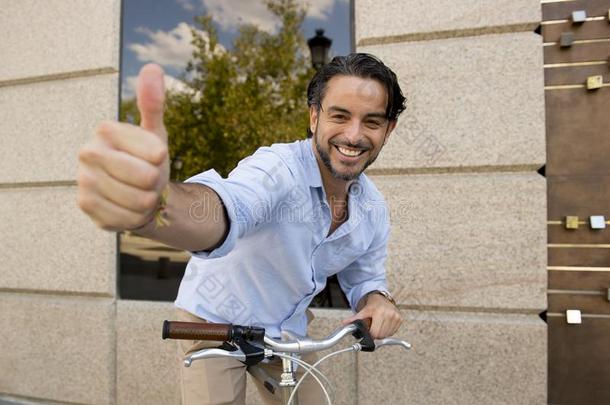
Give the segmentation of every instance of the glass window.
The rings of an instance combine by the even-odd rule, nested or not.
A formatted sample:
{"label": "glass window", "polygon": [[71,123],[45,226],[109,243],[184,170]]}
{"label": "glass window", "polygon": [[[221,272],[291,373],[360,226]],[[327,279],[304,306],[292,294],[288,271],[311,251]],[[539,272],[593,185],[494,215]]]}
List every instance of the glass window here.
{"label": "glass window", "polygon": [[[170,137],[169,144],[173,181],[181,181],[201,171],[214,168],[224,175],[242,158],[252,153],[258,146],[305,137],[307,125],[305,85],[314,72],[306,43],[320,28],[332,42],[330,56],[347,54],[353,49],[351,5],[350,0],[308,0],[302,21],[297,21],[298,30],[293,28],[295,22],[288,16],[272,12],[262,0],[169,0],[158,2],[143,0],[123,0],[121,63],[121,120],[134,123],[139,122],[135,98],[136,78],[141,67],[148,62],[156,63],[164,67],[166,88],[172,95],[167,104],[166,123]],[[265,72],[276,62],[293,58],[293,62],[286,62],[301,82],[290,83],[298,92],[271,100],[278,105],[292,105],[291,112],[296,117],[288,117],[280,132],[257,128],[237,128],[228,126],[230,115],[215,117],[216,125],[207,117],[198,116],[195,109],[190,107],[189,100],[200,96],[199,89],[211,87],[195,67],[202,60],[194,58],[194,50],[204,51],[204,58],[214,58],[222,68],[208,72],[218,86],[232,86],[221,76],[227,71],[234,72],[236,81],[246,81],[253,75],[273,78],[273,73]],[[120,234],[119,294],[122,298],[173,301],[189,257],[187,253],[127,232]],[[314,301],[315,306],[346,307],[346,301],[334,277],[328,282],[329,288]],[[223,144],[215,144],[214,157],[205,146],[209,134],[228,133],[238,135],[243,130],[250,134],[248,139],[238,145],[232,144],[230,139]],[[273,63],[264,63],[270,56],[269,43],[276,45]],[[292,34],[278,42],[279,34],[284,31]],[[201,121],[205,123],[208,134],[200,134]],[[193,39],[203,39],[207,45],[196,46]],[[254,98],[242,104],[256,106],[258,101]],[[298,47],[290,48],[288,41],[297,41]],[[300,10],[306,2],[295,1]],[[235,92],[242,91],[241,87],[230,87]],[[211,102],[217,102],[220,97],[211,97]],[[290,54],[286,49],[298,49]],[[231,114],[231,108],[222,109]]]}

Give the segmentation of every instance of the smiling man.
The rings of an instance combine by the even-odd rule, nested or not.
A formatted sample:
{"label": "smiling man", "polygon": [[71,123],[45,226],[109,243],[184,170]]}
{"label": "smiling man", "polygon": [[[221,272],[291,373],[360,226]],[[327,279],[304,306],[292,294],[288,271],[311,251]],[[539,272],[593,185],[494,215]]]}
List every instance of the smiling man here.
{"label": "smiling man", "polygon": [[[401,323],[400,314],[387,288],[384,265],[390,228],[387,208],[383,197],[363,172],[376,158],[394,130],[405,101],[394,73],[375,57],[367,54],[352,54],[337,58],[318,71],[308,86],[308,103],[310,111],[310,139],[262,148],[241,162],[226,178],[222,178],[212,169],[192,177],[183,184],[169,183],[167,135],[163,122],[163,71],[156,65],[146,65],[140,73],[137,92],[142,121],[140,127],[116,122],[105,122],[98,127],[93,141],[81,149],[78,181],[80,206],[103,230],[129,230],[176,247],[193,252],[175,301],[180,319],[199,322],[215,322],[263,326],[269,336],[278,337],[283,330],[305,336],[309,319],[307,308],[314,296],[324,288],[327,277],[336,274],[355,314],[342,323],[370,318],[372,337],[382,338],[395,334]],[[243,404],[245,400],[246,365],[232,359],[210,359],[195,363],[189,370],[181,367],[183,403]],[[319,404],[325,402],[319,389],[309,387],[300,398],[301,404]],[[216,346],[215,342],[181,342],[180,355],[205,347]],[[265,403],[277,403],[278,399],[266,390],[262,381],[255,381]],[[264,366],[269,374],[279,378],[281,363],[271,363]],[[156,220],[161,214],[167,223],[161,227]],[[314,357],[304,355],[304,360],[312,362]]]}

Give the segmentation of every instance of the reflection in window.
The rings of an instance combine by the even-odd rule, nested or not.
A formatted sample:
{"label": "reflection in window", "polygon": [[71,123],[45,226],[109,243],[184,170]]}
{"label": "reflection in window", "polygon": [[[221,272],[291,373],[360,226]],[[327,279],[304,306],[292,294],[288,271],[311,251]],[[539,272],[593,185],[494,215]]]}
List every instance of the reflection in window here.
{"label": "reflection in window", "polygon": [[[166,99],[165,123],[169,134],[169,146],[173,181],[180,181],[212,167],[224,176],[243,158],[251,154],[260,146],[278,142],[286,142],[305,137],[308,126],[306,99],[306,86],[314,72],[306,40],[315,36],[316,29],[324,29],[324,34],[332,40],[331,56],[351,52],[350,0],[309,0],[306,10],[301,0],[274,0],[269,7],[261,0],[179,0],[160,2],[140,0],[123,0],[120,120],[133,123],[140,122],[134,94],[137,74],[142,65],[152,62],[160,65],[165,69]],[[187,253],[127,232],[120,235],[120,268],[119,289],[121,298],[173,301],[189,257]],[[330,289],[317,297],[315,306],[345,306],[346,301],[335,279],[329,280]]]}

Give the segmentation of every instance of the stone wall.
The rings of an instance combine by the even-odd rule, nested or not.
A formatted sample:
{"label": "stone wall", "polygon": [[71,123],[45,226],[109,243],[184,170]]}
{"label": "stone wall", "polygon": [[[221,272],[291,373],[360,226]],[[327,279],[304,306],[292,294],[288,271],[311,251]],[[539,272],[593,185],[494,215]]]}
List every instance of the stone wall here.
{"label": "stone wall", "polygon": [[3,1],[0,11],[0,53],[2,60],[0,67],[0,166],[0,255],[3,259],[0,268],[0,395],[61,402],[107,404],[116,403],[116,235],[99,231],[78,209],[76,201],[77,150],[90,137],[98,121],[117,118],[118,105],[120,2],[116,0],[46,0]]}

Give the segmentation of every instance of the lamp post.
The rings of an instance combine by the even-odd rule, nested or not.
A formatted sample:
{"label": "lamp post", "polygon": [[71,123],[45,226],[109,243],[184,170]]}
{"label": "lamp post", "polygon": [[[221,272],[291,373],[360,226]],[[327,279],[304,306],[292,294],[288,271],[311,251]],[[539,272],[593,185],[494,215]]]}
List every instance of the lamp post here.
{"label": "lamp post", "polygon": [[307,43],[310,49],[312,62],[313,67],[317,70],[324,65],[329,62],[329,51],[332,44],[332,40],[324,36],[324,29],[316,29],[316,35],[308,40]]}

